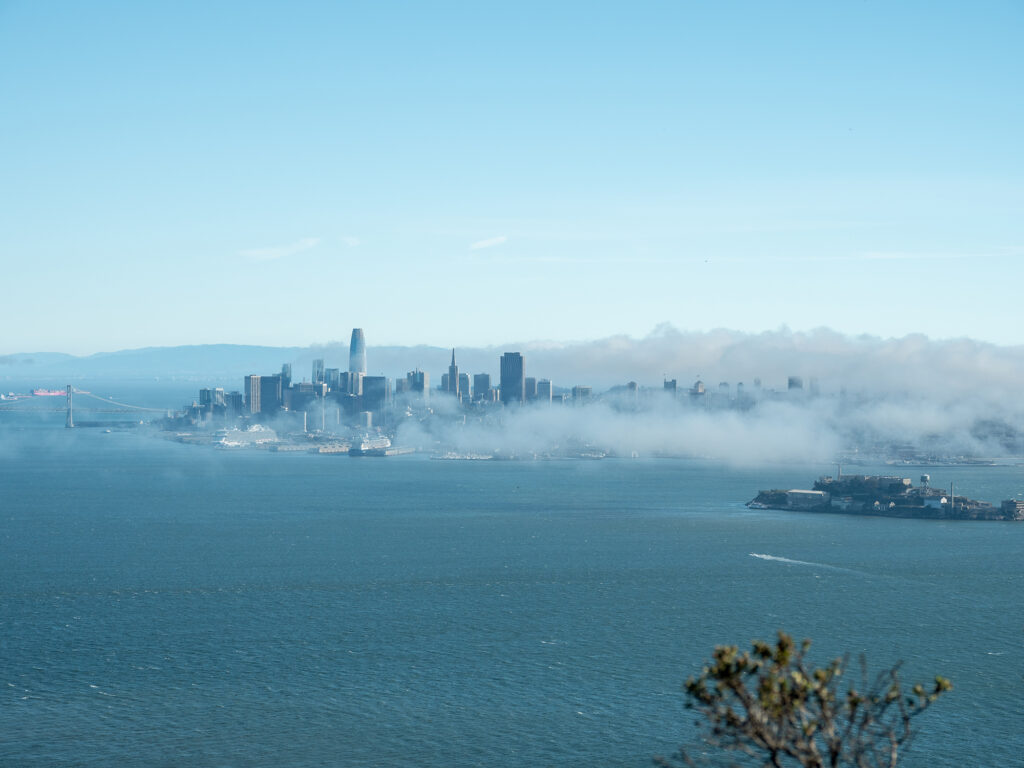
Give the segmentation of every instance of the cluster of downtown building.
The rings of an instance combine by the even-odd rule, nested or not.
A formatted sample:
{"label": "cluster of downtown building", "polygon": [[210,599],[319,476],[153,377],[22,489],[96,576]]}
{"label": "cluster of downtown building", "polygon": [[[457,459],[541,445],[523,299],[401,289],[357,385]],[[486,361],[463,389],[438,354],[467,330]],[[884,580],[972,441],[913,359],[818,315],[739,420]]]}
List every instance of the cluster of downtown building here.
{"label": "cluster of downtown building", "polygon": [[[326,367],[324,359],[313,360],[310,381],[293,381],[291,364],[285,363],[277,374],[247,374],[242,390],[227,392],[222,388],[201,388],[198,401],[181,413],[176,421],[196,425],[235,416],[255,423],[273,423],[300,431],[333,431],[339,427],[365,430],[390,428],[398,420],[432,411],[430,373],[416,369],[393,381],[388,377],[367,375],[366,343],[363,329],[352,329],[348,370]],[[471,374],[459,370],[454,349],[447,373],[443,374],[432,396],[450,398],[444,405],[455,403],[468,412],[533,404],[584,405],[596,399],[592,386],[555,387],[550,379],[526,376],[525,357],[519,352],[505,352],[499,359],[499,380],[494,382],[490,373]],[[695,407],[709,409],[750,407],[763,396],[777,394],[762,390],[760,380],[754,379],[754,392],[745,392],[742,382],[733,387],[725,381],[712,390],[699,380],[690,387],[679,387],[676,379],[666,379],[660,389],[641,388],[635,381],[609,389],[602,397],[620,407],[632,407],[656,395],[686,402]],[[794,376],[788,379],[788,394],[803,395],[803,379]],[[817,394],[817,383],[812,378],[809,394]]]}

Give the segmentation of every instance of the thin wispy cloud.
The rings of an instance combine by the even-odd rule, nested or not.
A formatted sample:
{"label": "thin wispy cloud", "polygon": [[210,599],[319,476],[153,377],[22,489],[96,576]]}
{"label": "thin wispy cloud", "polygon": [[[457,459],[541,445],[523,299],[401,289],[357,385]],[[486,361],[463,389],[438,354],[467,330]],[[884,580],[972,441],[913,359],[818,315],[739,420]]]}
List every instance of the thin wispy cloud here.
{"label": "thin wispy cloud", "polygon": [[340,238],[341,243],[349,248],[353,248],[358,246],[361,244],[361,240],[359,238],[352,236],[344,236]]}
{"label": "thin wispy cloud", "polygon": [[289,244],[269,247],[243,250],[239,251],[239,255],[254,261],[271,261],[292,256],[311,249],[315,247],[321,242],[321,238],[311,237],[301,239]]}
{"label": "thin wispy cloud", "polygon": [[489,248],[501,245],[507,242],[507,236],[502,235],[478,241],[473,243],[469,246],[469,250],[477,250]]}
{"label": "thin wispy cloud", "polygon": [[923,260],[928,261],[933,260],[938,261],[980,257],[986,254],[979,254],[943,253],[927,252],[904,252],[898,251],[888,252],[884,252],[873,251],[864,253],[860,255],[860,259],[871,260]]}

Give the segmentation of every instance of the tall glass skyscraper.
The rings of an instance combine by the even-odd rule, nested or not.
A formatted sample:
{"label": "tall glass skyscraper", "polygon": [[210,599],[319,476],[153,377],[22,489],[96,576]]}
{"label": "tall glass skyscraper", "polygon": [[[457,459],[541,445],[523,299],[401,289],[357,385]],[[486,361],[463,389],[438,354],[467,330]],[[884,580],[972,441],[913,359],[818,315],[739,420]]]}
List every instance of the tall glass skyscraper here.
{"label": "tall glass skyscraper", "polygon": [[355,327],[352,331],[350,346],[350,353],[349,372],[366,374],[367,368],[365,338],[363,329]]}
{"label": "tall glass skyscraper", "polygon": [[525,366],[524,357],[519,353],[510,352],[503,355],[500,361],[500,399],[503,405],[520,404],[524,402],[525,396]]}

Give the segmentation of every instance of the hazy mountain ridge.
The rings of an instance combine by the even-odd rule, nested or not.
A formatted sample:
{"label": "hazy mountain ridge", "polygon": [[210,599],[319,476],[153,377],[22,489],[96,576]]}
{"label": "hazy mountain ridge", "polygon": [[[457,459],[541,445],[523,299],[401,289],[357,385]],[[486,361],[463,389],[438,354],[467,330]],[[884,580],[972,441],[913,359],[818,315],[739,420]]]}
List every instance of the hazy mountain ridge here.
{"label": "hazy mountain ridge", "polygon": [[[660,387],[664,378],[677,379],[679,388],[689,387],[699,377],[711,388],[723,382],[751,387],[757,378],[766,389],[785,389],[789,375],[801,377],[807,387],[814,378],[823,392],[852,391],[940,397],[1002,398],[1016,394],[1024,377],[1024,346],[1001,346],[969,339],[932,340],[920,334],[888,339],[866,336],[851,337],[826,329],[804,332],[781,330],[752,334],[722,329],[705,332],[680,331],[666,324],[640,340],[620,335],[583,343],[542,341],[455,350],[460,371],[471,374],[487,372],[497,384],[500,355],[507,350],[525,354],[527,376],[550,379],[559,387],[587,384],[600,389],[634,380],[642,386]],[[225,344],[140,348],[79,357],[60,353],[26,353],[0,356],[0,379],[38,379],[39,385],[54,384],[54,377],[194,380],[230,388],[239,387],[245,374],[278,372],[283,362],[292,364],[294,380],[309,379],[313,359],[322,358],[328,368],[348,369],[348,343],[333,342],[304,348]],[[367,348],[368,373],[398,378],[416,367],[429,372],[435,386],[450,363],[452,349],[433,346],[373,346]]]}

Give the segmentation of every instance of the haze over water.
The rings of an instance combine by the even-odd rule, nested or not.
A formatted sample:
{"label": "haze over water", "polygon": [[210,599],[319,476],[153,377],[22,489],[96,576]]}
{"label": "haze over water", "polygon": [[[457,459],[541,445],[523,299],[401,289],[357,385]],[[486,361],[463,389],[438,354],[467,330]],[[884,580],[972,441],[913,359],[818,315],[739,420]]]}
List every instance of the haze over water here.
{"label": "haze over water", "polygon": [[[875,669],[903,658],[908,682],[949,675],[956,689],[925,717],[907,766],[1012,765],[1024,746],[1019,730],[1023,525],[863,518],[748,510],[742,506],[761,487],[800,487],[832,467],[780,465],[735,470],[697,460],[466,462],[221,452],[152,439],[144,434],[61,429],[60,422],[3,414],[0,455],[3,658],[0,762],[12,765],[209,765],[638,766],[693,739],[679,686],[719,643],[742,643],[782,629],[815,639],[814,659],[864,652]],[[956,481],[958,492],[997,501],[1019,492],[1021,467],[933,468],[934,482]]]}

